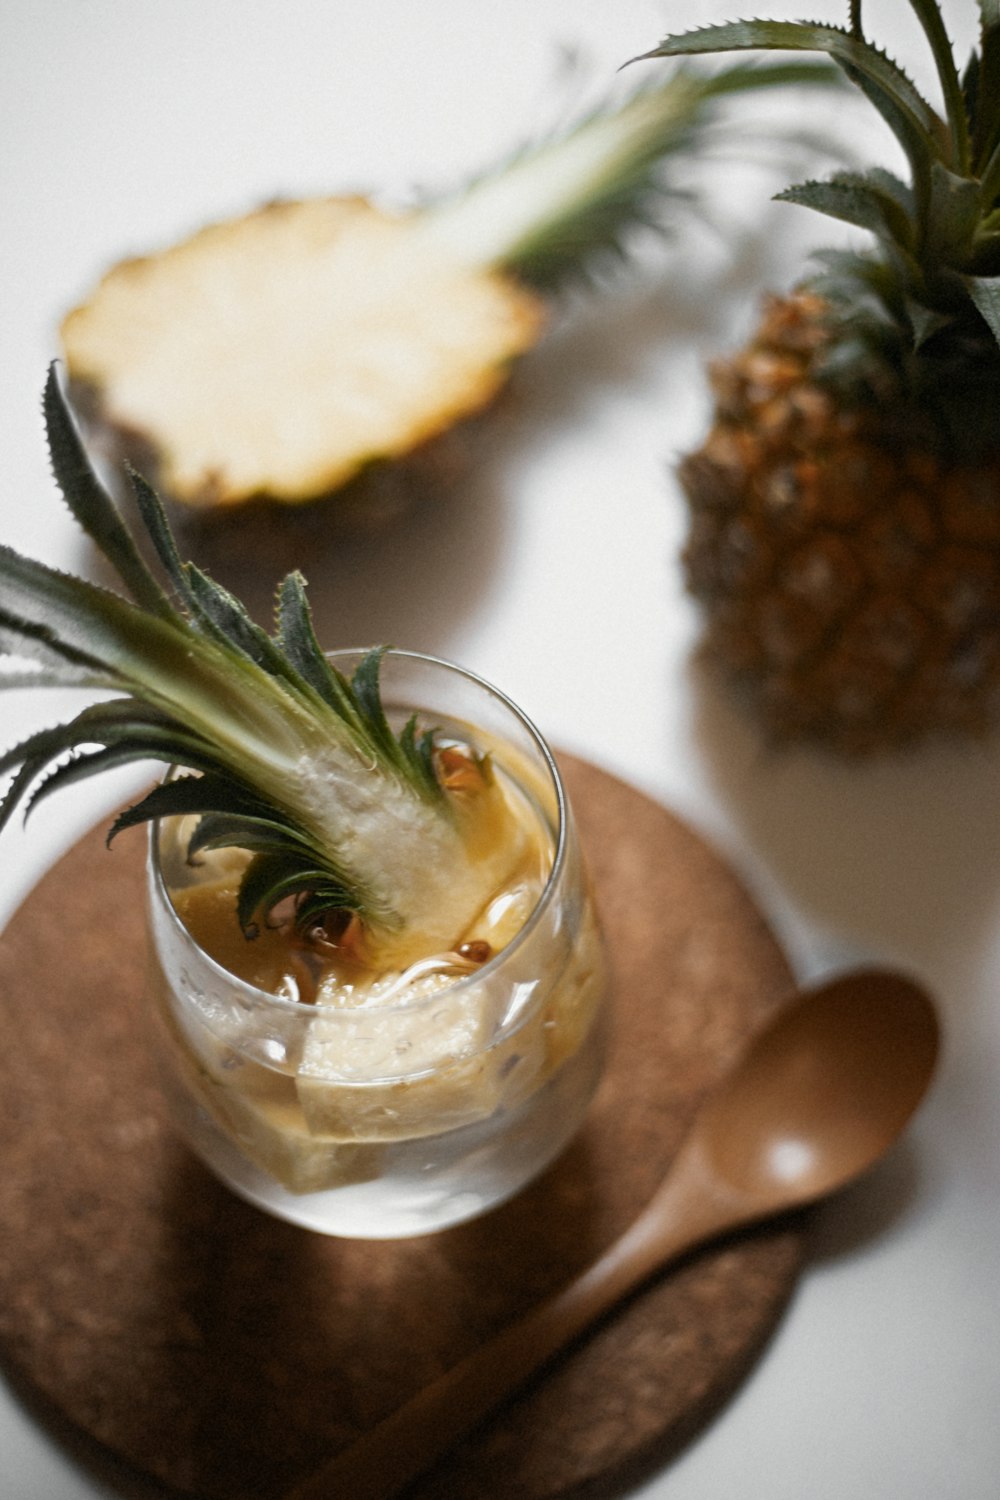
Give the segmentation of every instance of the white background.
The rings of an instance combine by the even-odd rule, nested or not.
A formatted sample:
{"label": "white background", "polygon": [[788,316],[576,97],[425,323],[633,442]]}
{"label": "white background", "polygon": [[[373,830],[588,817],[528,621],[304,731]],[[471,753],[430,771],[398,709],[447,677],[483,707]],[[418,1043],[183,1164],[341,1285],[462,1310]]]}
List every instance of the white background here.
{"label": "white background", "polygon": [[[935,1090],[906,1142],[880,1171],[823,1212],[808,1270],[772,1345],[737,1397],[699,1440],[637,1495],[674,1500],[986,1500],[1000,1475],[1000,849],[999,746],[937,747],[870,765],[843,765],[816,753],[774,753],[690,663],[697,623],[677,568],[685,518],[670,464],[703,433],[708,410],[703,361],[749,330],[760,291],[790,285],[808,248],[839,236],[805,210],[768,203],[770,193],[807,168],[804,154],[749,148],[742,125],[705,177],[710,223],[678,216],[678,238],[604,295],[572,301],[534,355],[461,490],[406,517],[380,539],[338,545],[311,570],[328,645],[387,639],[461,660],[509,690],[556,744],[591,758],[672,806],[713,839],[746,877],[804,977],[872,956],[899,962],[934,987],[947,1025],[947,1048]],[[59,318],[110,264],[273,196],[371,188],[402,201],[415,185],[450,185],[501,154],[573,96],[565,58],[576,51],[593,86],[612,85],[617,66],[675,26],[725,17],[740,7],[655,0],[370,0],[367,5],[238,0],[0,0],[0,539],[50,562],[86,572],[93,560],[60,504],[47,472],[38,401]],[[0,840],[0,922],[6,920],[46,867],[130,786],[117,781],[65,794]],[[121,1493],[87,1477],[48,1439],[0,1382],[0,1493],[12,1500],[84,1500]],[[817,96],[770,108],[770,117],[844,139],[894,164],[892,139],[846,95],[835,103]],[[920,40],[901,0],[869,9],[869,29],[933,88]],[[0,704],[3,744],[67,706],[17,693]],[[973,0],[948,0],[965,59],[974,13]]]}

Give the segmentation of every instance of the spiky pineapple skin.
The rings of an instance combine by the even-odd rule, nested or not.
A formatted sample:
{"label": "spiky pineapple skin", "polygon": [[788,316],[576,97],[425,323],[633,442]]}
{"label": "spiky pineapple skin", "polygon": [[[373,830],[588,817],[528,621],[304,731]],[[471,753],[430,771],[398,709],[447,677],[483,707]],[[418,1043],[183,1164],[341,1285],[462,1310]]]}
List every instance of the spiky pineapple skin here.
{"label": "spiky pineapple skin", "polygon": [[1000,719],[1000,439],[970,460],[957,457],[902,393],[883,393],[879,402],[844,403],[819,376],[835,337],[824,299],[805,289],[767,302],[759,327],[745,350],[710,367],[716,405],[712,428],[702,447],[682,460],[678,473],[690,507],[690,529],[682,560],[688,588],[703,608],[703,655],[736,686],[774,742],[810,740],[851,755],[890,750],[936,734],[981,734]]}

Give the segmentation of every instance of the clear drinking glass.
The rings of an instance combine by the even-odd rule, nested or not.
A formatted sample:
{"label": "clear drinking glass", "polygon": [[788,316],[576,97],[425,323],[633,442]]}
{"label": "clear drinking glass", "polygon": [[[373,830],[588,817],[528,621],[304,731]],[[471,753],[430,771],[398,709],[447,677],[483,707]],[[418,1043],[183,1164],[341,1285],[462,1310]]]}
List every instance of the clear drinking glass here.
{"label": "clear drinking glass", "polygon": [[[173,1115],[197,1153],[232,1189],[271,1213],[326,1234],[382,1239],[424,1233],[468,1219],[513,1195],[552,1161],[579,1128],[602,1066],[606,984],[600,936],[565,789],[550,751],[536,729],[510,700],[475,675],[432,657],[393,651],[383,661],[383,698],[391,721],[402,723],[412,714],[491,753],[542,825],[552,861],[542,894],[516,937],[479,968],[430,995],[402,992],[377,1006],[326,1007],[258,989],[228,973],[197,944],[175,910],[169,892],[200,877],[185,861],[174,821],[152,827],[148,872],[150,955],[149,1007],[156,1053]],[[330,660],[350,674],[362,653],[337,651]]]}

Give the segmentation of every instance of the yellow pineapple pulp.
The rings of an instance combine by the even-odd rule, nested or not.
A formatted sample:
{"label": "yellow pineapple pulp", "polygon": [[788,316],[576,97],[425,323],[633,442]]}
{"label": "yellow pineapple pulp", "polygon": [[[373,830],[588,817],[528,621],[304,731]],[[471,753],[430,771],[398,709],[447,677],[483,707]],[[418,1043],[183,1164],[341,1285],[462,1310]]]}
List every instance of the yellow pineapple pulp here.
{"label": "yellow pineapple pulp", "polygon": [[330,198],[273,204],[239,219],[209,227],[157,255],[123,262],[107,272],[92,297],[65,318],[61,332],[67,365],[82,402],[125,440],[153,447],[158,481],[172,498],[193,507],[233,506],[264,494],[278,502],[293,503],[340,488],[374,458],[397,459],[493,400],[512,362],[538,339],[546,317],[542,299],[499,271],[469,269],[422,245],[408,217],[389,215],[360,198]]}

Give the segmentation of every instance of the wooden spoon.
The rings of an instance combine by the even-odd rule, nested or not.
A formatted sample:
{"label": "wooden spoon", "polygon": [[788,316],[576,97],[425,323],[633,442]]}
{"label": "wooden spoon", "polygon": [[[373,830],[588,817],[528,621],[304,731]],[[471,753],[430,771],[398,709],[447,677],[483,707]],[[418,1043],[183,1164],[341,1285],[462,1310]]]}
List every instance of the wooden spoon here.
{"label": "wooden spoon", "polygon": [[387,1500],[439,1458],[556,1353],[627,1294],[676,1257],[723,1233],[814,1201],[847,1184],[879,1160],[898,1138],[927,1089],[938,1053],[939,1029],[931,999],[912,982],[892,972],[864,969],[801,994],[766,1027],[699,1112],[663,1184],[635,1223],[588,1269],[558,1293],[487,1342],[288,1493],[284,1500]]}

